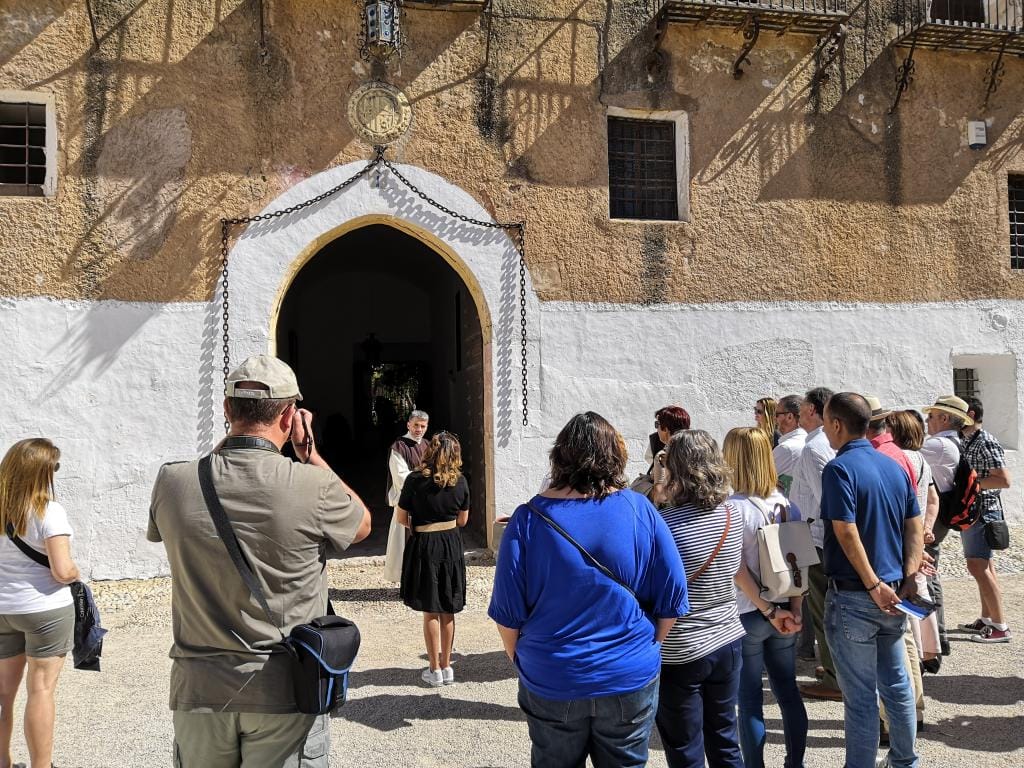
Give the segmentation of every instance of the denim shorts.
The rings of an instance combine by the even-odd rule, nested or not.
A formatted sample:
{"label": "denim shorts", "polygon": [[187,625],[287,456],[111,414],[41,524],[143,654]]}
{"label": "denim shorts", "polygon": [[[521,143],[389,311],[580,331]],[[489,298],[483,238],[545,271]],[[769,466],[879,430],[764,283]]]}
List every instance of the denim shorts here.
{"label": "denim shorts", "polygon": [[961,532],[961,539],[964,557],[991,560],[993,552],[985,537],[986,522],[1003,519],[1001,515],[995,513],[986,515],[980,518],[968,529]]}
{"label": "denim shorts", "polygon": [[36,613],[20,614],[0,614],[0,659],[10,658],[23,654],[33,658],[44,658],[62,656],[72,651],[74,641],[75,611],[73,604],[62,607]]}

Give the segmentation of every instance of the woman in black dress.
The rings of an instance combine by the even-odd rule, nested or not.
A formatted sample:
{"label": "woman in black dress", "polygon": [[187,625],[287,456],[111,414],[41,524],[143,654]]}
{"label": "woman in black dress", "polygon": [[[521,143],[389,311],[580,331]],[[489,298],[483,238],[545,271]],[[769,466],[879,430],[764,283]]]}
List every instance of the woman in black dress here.
{"label": "woman in black dress", "polygon": [[461,449],[457,436],[442,431],[431,439],[420,466],[406,479],[396,512],[398,521],[411,529],[412,534],[404,553],[400,592],[403,601],[407,606],[423,613],[423,628],[429,665],[420,676],[429,686],[454,683],[451,655],[454,638],[454,615],[463,609],[465,602],[466,570],[459,528],[467,524],[469,512],[469,486],[461,471]]}

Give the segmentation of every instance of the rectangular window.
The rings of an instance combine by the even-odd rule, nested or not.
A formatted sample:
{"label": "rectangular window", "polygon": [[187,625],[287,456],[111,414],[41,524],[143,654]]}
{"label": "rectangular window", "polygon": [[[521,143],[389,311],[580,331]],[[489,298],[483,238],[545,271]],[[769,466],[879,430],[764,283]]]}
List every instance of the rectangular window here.
{"label": "rectangular window", "polygon": [[666,120],[649,120],[608,116],[610,217],[616,219],[679,220],[679,197],[676,149],[676,122]]}
{"label": "rectangular window", "polygon": [[978,384],[975,368],[954,368],[954,394],[958,397],[965,400],[978,396]]}
{"label": "rectangular window", "polygon": [[1009,176],[1008,183],[1009,218],[1010,236],[1010,265],[1012,269],[1024,269],[1024,176]]}
{"label": "rectangular window", "polygon": [[0,101],[0,195],[41,196],[47,193],[48,167],[47,104],[27,101]]}

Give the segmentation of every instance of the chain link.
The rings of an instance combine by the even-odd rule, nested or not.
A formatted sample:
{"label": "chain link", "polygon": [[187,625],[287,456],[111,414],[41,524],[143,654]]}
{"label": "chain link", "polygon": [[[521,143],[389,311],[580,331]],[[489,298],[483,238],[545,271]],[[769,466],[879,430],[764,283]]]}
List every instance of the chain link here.
{"label": "chain link", "polygon": [[[448,208],[419,189],[396,168],[385,156],[386,147],[375,147],[375,158],[354,175],[334,187],[315,197],[284,209],[252,216],[221,219],[221,265],[223,356],[223,369],[225,392],[230,368],[230,306],[229,283],[229,243],[231,232],[235,226],[281,218],[317,204],[339,193],[383,164],[400,182],[424,202],[450,217],[475,226],[492,229],[501,229],[511,233],[519,258],[519,288],[522,382],[522,422],[525,427],[529,425],[527,306],[525,248],[525,222],[490,222],[473,218]],[[229,425],[225,422],[226,432]]]}

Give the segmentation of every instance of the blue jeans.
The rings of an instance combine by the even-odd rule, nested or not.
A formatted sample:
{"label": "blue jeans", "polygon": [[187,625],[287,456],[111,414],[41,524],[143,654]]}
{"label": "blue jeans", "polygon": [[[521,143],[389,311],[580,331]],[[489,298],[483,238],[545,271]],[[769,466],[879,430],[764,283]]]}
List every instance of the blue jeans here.
{"label": "blue jeans", "polygon": [[781,710],[786,746],[785,768],[802,768],[807,739],[808,721],[805,707],[796,683],[795,653],[798,634],[782,635],[756,610],[739,616],[747,635],[742,640],[742,664],[739,688],[739,736],[745,768],[763,768],[763,752],[766,736],[763,712],[762,669],[767,669],[770,687]]}
{"label": "blue jeans", "polygon": [[830,585],[826,598],[825,628],[844,699],[847,768],[874,768],[879,738],[879,694],[884,702],[889,719],[890,745],[889,760],[893,768],[918,768],[919,758],[915,751],[916,719],[914,695],[906,668],[903,636],[906,616],[892,616],[882,612],[866,591],[843,591]]}
{"label": "blue jeans", "polygon": [[704,768],[705,755],[710,768],[744,768],[737,740],[735,711],[742,658],[742,639],[738,639],[699,659],[682,664],[663,664],[657,717],[656,722],[670,768]]}
{"label": "blue jeans", "polygon": [[520,681],[518,702],[526,716],[532,745],[531,764],[534,768],[584,768],[588,754],[595,768],[628,768],[645,766],[648,759],[648,746],[658,700],[658,678],[642,688],[629,693],[597,698],[560,701],[548,699],[531,692]]}

